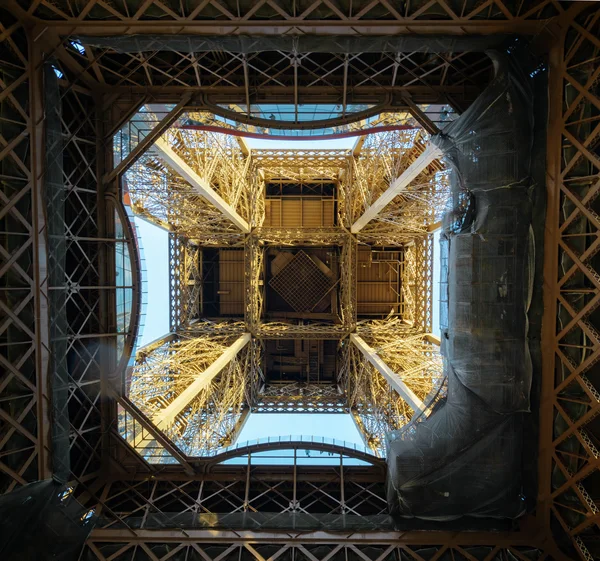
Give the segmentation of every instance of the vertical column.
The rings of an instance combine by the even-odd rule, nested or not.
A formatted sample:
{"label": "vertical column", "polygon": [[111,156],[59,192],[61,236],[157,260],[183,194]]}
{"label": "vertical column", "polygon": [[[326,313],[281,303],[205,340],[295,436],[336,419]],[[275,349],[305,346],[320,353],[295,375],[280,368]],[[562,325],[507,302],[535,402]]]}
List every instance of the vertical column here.
{"label": "vertical column", "polygon": [[34,257],[34,275],[33,284],[35,307],[35,358],[37,397],[36,405],[38,428],[37,435],[38,475],[39,479],[46,479],[52,476],[50,445],[51,434],[49,390],[50,392],[49,373],[50,345],[48,281],[47,236],[44,184],[45,155],[43,59],[40,47],[34,43],[30,34],[28,38],[29,52],[29,81],[30,115],[29,125],[30,133],[31,161],[32,227],[31,231]]}

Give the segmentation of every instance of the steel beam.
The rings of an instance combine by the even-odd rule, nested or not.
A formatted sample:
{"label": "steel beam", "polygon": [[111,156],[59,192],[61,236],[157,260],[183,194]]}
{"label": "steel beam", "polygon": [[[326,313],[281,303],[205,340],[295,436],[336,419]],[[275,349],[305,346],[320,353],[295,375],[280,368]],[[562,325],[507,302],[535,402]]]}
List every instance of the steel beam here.
{"label": "steel beam", "polygon": [[[347,104],[377,104],[379,108],[378,112],[395,111],[401,112],[409,109],[403,96],[410,95],[414,103],[421,104],[444,103],[452,104],[451,100],[474,100],[481,91],[480,87],[470,84],[441,86],[434,85],[356,86],[348,95]],[[178,103],[184,93],[193,93],[188,107],[203,111],[215,111],[215,106],[227,103],[244,103],[245,90],[243,86],[233,85],[210,85],[200,86],[191,83],[187,85],[159,85],[103,86],[99,88],[107,93],[113,94],[150,96],[153,103]],[[336,103],[340,100],[339,87],[325,85],[298,86],[299,103]],[[282,81],[282,85],[265,85],[253,94],[253,104],[270,103],[293,103],[294,96],[293,88]],[[344,119],[335,119],[337,123],[353,122],[354,116],[348,113]],[[245,122],[253,123],[255,119],[248,119],[246,114],[240,114],[239,121],[246,117]],[[306,129],[313,125],[298,123],[295,127]]]}
{"label": "steel beam", "polygon": [[171,454],[182,466],[185,472],[189,475],[194,475],[194,470],[180,450],[158,429],[142,414],[128,398],[124,396],[119,396],[114,390],[110,392],[111,397],[120,404],[123,408],[128,413],[147,431],[151,434],[153,438]]}
{"label": "steel beam", "polygon": [[264,19],[258,21],[244,18],[227,21],[210,19],[142,20],[135,18],[124,18],[116,20],[83,20],[79,18],[70,18],[66,20],[51,19],[43,20],[43,24],[60,35],[75,35],[98,36],[148,34],[157,35],[203,35],[226,36],[242,33],[246,35],[261,34],[269,36],[285,35],[289,33],[331,35],[387,35],[391,36],[415,34],[442,35],[483,35],[507,33],[512,34],[537,35],[544,30],[551,18],[538,20],[532,19],[512,18],[504,20],[493,20],[458,18],[451,20],[440,20],[407,18],[399,21],[366,19],[358,20],[354,18],[346,20],[322,19]]}
{"label": "steel beam", "polygon": [[325,531],[293,532],[280,532],[240,530],[198,529],[141,529],[99,528],[92,531],[90,538],[91,542],[132,542],[183,543],[194,542],[221,543],[232,544],[236,543],[311,544],[328,544],[335,543],[414,545],[496,545],[500,547],[506,547],[523,545],[533,547],[542,547],[543,539],[528,532],[460,532],[388,531],[345,533]]}
{"label": "steel beam", "polygon": [[354,235],[359,232],[387,206],[394,198],[405,190],[415,178],[435,160],[442,156],[442,151],[433,145],[429,144],[421,155],[397,178],[393,180],[388,188],[363,214],[351,227],[351,231]]}
{"label": "steel beam", "polygon": [[190,184],[198,194],[210,202],[238,227],[243,233],[250,233],[250,227],[247,221],[243,218],[217,193],[212,188],[209,183],[195,173],[193,169],[179,156],[170,147],[164,140],[159,138],[153,146],[156,150],[156,154],[161,160]]}
{"label": "steel beam", "polygon": [[34,250],[35,340],[37,403],[37,435],[38,475],[39,479],[46,479],[52,476],[51,445],[51,398],[47,391],[53,386],[48,382],[52,377],[49,367],[50,355],[49,281],[48,274],[48,249],[44,181],[46,172],[44,162],[45,144],[44,127],[45,121],[43,79],[43,59],[41,51],[30,35],[28,39],[30,47],[29,76],[31,157],[32,202],[33,206],[32,217],[32,232]]}
{"label": "steel beam", "polygon": [[424,335],[425,340],[434,345],[440,346],[441,342],[439,337],[431,333],[428,333]]}
{"label": "steel beam", "polygon": [[415,413],[421,413],[426,410],[426,406],[403,381],[400,375],[391,370],[372,348],[359,336],[353,333],[349,336],[351,341],[358,348],[365,357],[382,375],[388,382],[393,389],[408,403]]}
{"label": "steel beam", "polygon": [[244,347],[251,339],[250,333],[245,333],[223,352],[220,357],[203,372],[197,376],[195,380],[163,410],[153,417],[152,421],[159,428],[164,429],[172,424],[177,416],[198,394],[202,390],[207,387],[216,376]]}
{"label": "steel beam", "polygon": [[421,109],[416,105],[412,99],[408,95],[403,98],[408,106],[409,106],[410,112],[420,125],[430,134],[437,134],[441,131],[439,129]]}
{"label": "steel beam", "polygon": [[118,176],[126,172],[139,158],[180,116],[191,97],[191,93],[183,94],[182,98],[176,107],[166,115],[133,149],[111,172],[106,175],[104,182],[108,183]]}

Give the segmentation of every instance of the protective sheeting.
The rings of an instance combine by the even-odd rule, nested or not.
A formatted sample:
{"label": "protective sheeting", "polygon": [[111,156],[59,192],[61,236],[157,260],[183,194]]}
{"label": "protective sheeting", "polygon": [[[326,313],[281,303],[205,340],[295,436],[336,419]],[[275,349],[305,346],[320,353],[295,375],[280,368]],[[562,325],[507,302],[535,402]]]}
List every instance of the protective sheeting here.
{"label": "protective sheeting", "polygon": [[52,480],[45,480],[26,485],[0,497],[0,558],[4,561],[74,561],[78,559],[83,545],[95,523],[95,517],[79,504],[62,484]]}
{"label": "protective sheeting", "polygon": [[391,515],[434,520],[452,520],[463,516],[505,518],[516,518],[525,511],[522,475],[524,421],[529,410],[533,369],[530,350],[528,312],[532,298],[536,244],[532,226],[532,200],[535,190],[532,179],[533,111],[530,81],[509,57],[490,52],[496,71],[495,79],[464,114],[432,139],[432,143],[441,148],[451,169],[453,204],[444,219],[443,241],[442,286],[448,293],[442,295],[442,352],[448,384],[447,400],[429,416],[389,435],[387,495]]}

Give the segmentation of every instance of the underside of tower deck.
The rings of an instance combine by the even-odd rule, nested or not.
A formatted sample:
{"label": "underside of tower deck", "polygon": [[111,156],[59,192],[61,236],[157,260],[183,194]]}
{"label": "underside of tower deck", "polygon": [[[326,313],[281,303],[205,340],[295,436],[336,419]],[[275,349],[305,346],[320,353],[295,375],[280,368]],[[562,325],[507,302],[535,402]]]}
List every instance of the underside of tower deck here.
{"label": "underside of tower deck", "polygon": [[[598,76],[600,11],[590,2],[318,0],[204,1],[10,0],[0,10],[0,292],[0,484],[0,558],[141,561],[555,560],[599,557],[600,501],[598,435],[600,337],[596,328],[600,281],[597,273],[600,111]],[[246,441],[239,436],[252,416],[293,414],[350,417],[363,442],[303,434]],[[145,246],[136,225],[144,219],[168,234],[168,292],[146,295],[147,263],[158,258],[156,248]],[[146,311],[160,302],[169,308],[169,324],[160,338],[140,345]]]}

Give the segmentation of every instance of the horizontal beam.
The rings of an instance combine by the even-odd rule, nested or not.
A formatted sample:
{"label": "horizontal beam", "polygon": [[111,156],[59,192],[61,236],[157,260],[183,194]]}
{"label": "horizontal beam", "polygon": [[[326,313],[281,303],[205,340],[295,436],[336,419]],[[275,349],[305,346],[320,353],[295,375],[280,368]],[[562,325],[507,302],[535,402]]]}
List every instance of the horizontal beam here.
{"label": "horizontal beam", "polygon": [[197,396],[199,392],[206,388],[219,373],[243,348],[251,339],[250,333],[245,333],[240,337],[220,355],[218,359],[205,370],[197,376],[193,382],[164,409],[162,410],[152,418],[153,423],[159,428],[164,429],[172,424],[179,413]]}
{"label": "horizontal beam", "polygon": [[397,178],[393,180],[388,188],[363,214],[351,227],[351,232],[355,234],[359,232],[387,206],[392,200],[406,189],[415,178],[435,160],[439,158],[443,155],[442,151],[438,148],[428,143],[426,148],[420,156]]}
{"label": "horizontal beam", "polygon": [[359,349],[364,356],[382,375],[396,392],[408,403],[415,413],[421,413],[426,410],[426,406],[406,384],[401,378],[401,376],[388,367],[386,363],[379,356],[361,337],[353,333],[350,335],[350,339],[355,346]]}
{"label": "horizontal beam", "polygon": [[[365,103],[379,105],[382,111],[408,111],[404,96],[409,95],[416,104],[451,104],[451,100],[474,100],[481,92],[483,88],[475,85],[447,85],[441,86],[433,84],[425,86],[356,86],[348,96],[348,103],[359,104]],[[212,85],[198,86],[190,83],[189,85],[152,85],[144,84],[123,86],[115,85],[100,85],[99,90],[109,94],[146,95],[151,97],[154,103],[178,103],[184,93],[193,93],[187,109],[211,111],[215,105],[237,102],[244,103],[245,90],[243,86],[235,85]],[[253,104],[270,103],[289,103],[294,101],[294,84],[285,85],[285,80],[282,85],[270,86],[262,86],[253,95]],[[332,86],[299,86],[298,90],[299,103],[337,103],[340,99],[339,88]]]}
{"label": "horizontal beam", "polygon": [[320,531],[283,531],[279,532],[247,530],[197,529],[153,529],[149,530],[132,528],[121,529],[117,528],[95,528],[88,539],[93,542],[151,542],[164,543],[168,542],[179,543],[231,543],[315,544],[328,544],[349,543],[353,544],[434,545],[456,546],[477,545],[506,547],[524,545],[542,548],[544,536],[525,532],[489,532],[405,531],[342,532]]}
{"label": "horizontal beam", "polygon": [[441,345],[441,341],[439,337],[431,333],[429,333],[424,335],[425,340],[430,343],[434,345],[440,346]]}
{"label": "horizontal beam", "polygon": [[106,20],[92,20],[84,21],[78,18],[72,18],[65,20],[37,20],[42,24],[59,34],[68,36],[83,35],[92,35],[99,36],[148,34],[183,35],[191,34],[221,36],[227,36],[241,33],[251,35],[281,36],[292,33],[353,36],[362,35],[384,35],[388,36],[422,34],[461,35],[516,34],[538,35],[544,30],[551,18],[538,20],[532,19],[513,18],[504,20],[492,20],[460,18],[449,20],[418,19],[408,18],[400,20],[346,19],[270,19],[258,20],[237,18],[231,21],[206,19],[186,20],[143,20],[132,18],[124,18],[112,21]]}
{"label": "horizontal beam", "polygon": [[177,155],[167,143],[161,137],[153,145],[157,155],[164,163],[177,173],[191,185],[198,194],[210,202],[238,227],[242,232],[246,233],[250,232],[249,224],[210,186],[208,182],[199,176],[194,171],[181,157]]}

